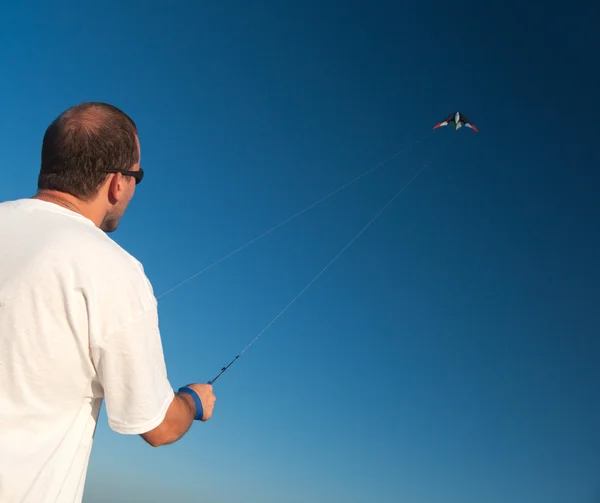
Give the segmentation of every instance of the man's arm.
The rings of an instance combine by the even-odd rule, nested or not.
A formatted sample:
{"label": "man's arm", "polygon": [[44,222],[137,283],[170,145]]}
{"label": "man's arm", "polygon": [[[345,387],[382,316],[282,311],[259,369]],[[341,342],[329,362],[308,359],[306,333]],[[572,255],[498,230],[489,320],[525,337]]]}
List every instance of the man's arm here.
{"label": "man's arm", "polygon": [[[175,393],[168,379],[158,321],[157,305],[149,282],[143,273],[141,264],[131,270],[129,262],[123,267],[117,267],[124,262],[117,261],[108,274],[120,278],[118,289],[93,295],[94,304],[88,309],[95,314],[91,317],[90,344],[92,362],[102,389],[110,428],[117,433],[139,435],[151,445],[158,446],[173,443],[182,437],[189,429],[196,415],[195,398],[185,393]],[[215,399],[210,384],[191,384],[187,386],[198,394],[203,410],[202,421],[211,417]],[[111,284],[104,273],[102,285]]]}

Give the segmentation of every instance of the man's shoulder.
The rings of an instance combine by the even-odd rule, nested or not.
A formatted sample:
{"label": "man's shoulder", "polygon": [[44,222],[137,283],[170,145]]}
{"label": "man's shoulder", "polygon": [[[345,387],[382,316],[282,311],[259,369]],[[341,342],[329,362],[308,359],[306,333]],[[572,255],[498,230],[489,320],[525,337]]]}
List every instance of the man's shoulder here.
{"label": "man's shoulder", "polygon": [[128,273],[145,280],[146,277],[142,263],[132,254],[111,237],[103,231],[92,225],[83,228],[73,232],[69,232],[65,242],[72,246],[77,246],[89,260],[90,265],[97,264],[97,265],[122,274]]}
{"label": "man's shoulder", "polygon": [[31,237],[27,240],[33,245],[37,244],[40,256],[43,255],[57,265],[77,264],[79,269],[85,269],[90,273],[108,274],[112,271],[119,275],[130,274],[143,280],[147,279],[141,262],[103,231],[95,226],[89,219],[62,207],[31,199],[20,199],[16,200],[0,202],[0,228],[12,228],[15,233],[18,229]]}

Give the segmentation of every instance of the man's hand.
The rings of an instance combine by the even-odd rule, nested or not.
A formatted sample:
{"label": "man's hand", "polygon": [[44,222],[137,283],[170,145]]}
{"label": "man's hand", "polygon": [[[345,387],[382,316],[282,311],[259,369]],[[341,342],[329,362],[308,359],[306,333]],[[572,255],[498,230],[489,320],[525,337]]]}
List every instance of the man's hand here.
{"label": "man's hand", "polygon": [[[195,383],[186,385],[197,393],[202,403],[203,413],[202,421],[207,421],[212,416],[216,399],[214,394],[212,385],[208,384],[203,384]],[[178,395],[185,399],[191,408],[192,411],[195,411],[195,403],[192,397],[187,393],[181,393]]]}

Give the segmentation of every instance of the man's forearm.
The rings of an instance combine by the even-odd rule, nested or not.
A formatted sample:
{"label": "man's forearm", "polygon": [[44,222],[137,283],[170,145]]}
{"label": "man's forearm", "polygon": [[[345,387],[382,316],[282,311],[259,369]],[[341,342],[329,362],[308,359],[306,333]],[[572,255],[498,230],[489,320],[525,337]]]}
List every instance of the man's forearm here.
{"label": "man's forearm", "polygon": [[174,437],[171,441],[165,443],[171,443],[180,439],[190,428],[194,420],[195,414],[195,404],[192,397],[185,393],[175,393],[173,406],[176,403],[179,410],[177,414],[173,414],[173,423],[172,428]]}
{"label": "man's forearm", "polygon": [[162,423],[154,429],[141,435],[145,441],[154,447],[170,444],[182,438],[192,425],[195,415],[195,404],[192,397],[184,393],[176,393],[171,403]]}

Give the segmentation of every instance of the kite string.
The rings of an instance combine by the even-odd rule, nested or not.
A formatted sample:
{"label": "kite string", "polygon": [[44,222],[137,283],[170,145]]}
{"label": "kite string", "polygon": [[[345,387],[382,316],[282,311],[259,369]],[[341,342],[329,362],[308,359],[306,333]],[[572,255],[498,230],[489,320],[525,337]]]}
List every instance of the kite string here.
{"label": "kite string", "polygon": [[347,182],[331,192],[312,203],[276,225],[225,255],[211,264],[200,270],[158,296],[157,300],[167,295],[195,278],[211,269],[274,231],[280,227],[286,224],[333,196],[394,159],[404,152],[420,143],[433,133],[431,131],[419,139],[404,147],[388,158]]}
{"label": "kite string", "polygon": [[340,257],[385,211],[412,183],[426,168],[448,145],[450,141],[449,139],[445,144],[436,151],[421,167],[401,189],[390,199],[330,261],[324,268],[320,270],[295,297],[268,323],[242,351],[232,359],[228,365],[222,368],[219,374],[207,383],[212,384],[242,355],[286,312],[291,307]]}

